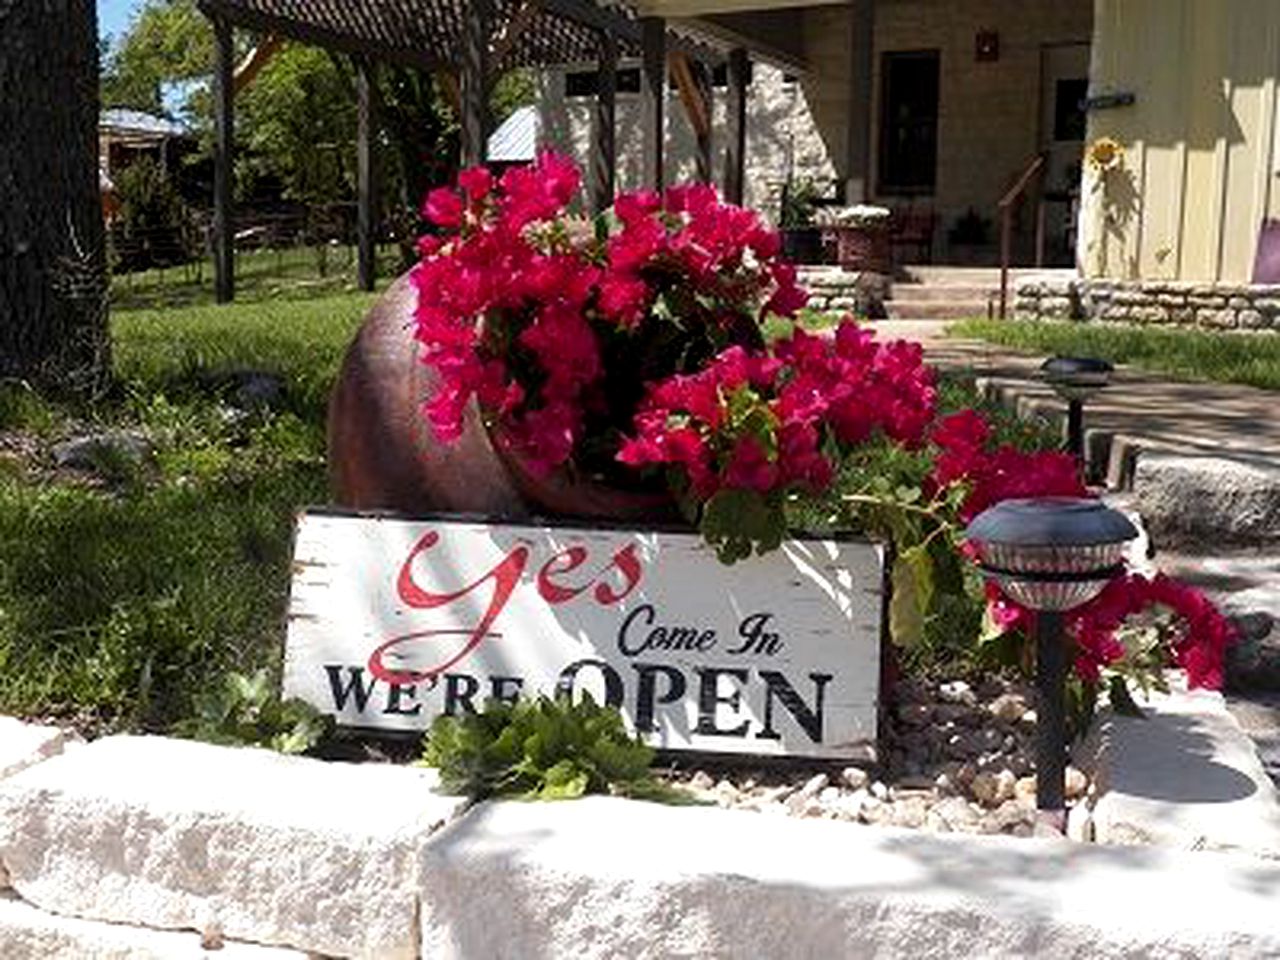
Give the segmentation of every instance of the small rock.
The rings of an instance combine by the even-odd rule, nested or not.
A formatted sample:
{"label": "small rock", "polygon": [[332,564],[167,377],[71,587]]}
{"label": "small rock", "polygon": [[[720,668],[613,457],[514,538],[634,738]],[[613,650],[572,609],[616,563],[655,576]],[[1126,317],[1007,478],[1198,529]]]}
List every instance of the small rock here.
{"label": "small rock", "polygon": [[88,470],[98,469],[113,462],[141,463],[152,456],[154,448],[146,434],[135,430],[108,430],[74,438],[54,445],[51,452],[58,467]]}
{"label": "small rock", "polygon": [[892,804],[889,822],[895,826],[911,828],[918,828],[923,825],[929,811],[929,803],[922,797],[908,797]]}
{"label": "small rock", "polygon": [[840,797],[841,793],[838,787],[828,786],[819,793],[817,798],[819,802],[825,806],[830,806]]}
{"label": "small rock", "polygon": [[763,804],[781,803],[788,796],[794,791],[790,784],[761,789],[757,799]]}
{"label": "small rock", "polygon": [[1065,774],[1065,794],[1068,799],[1075,799],[1084,795],[1088,788],[1089,782],[1085,774],[1073,766],[1067,766]]}
{"label": "small rock", "polygon": [[1028,710],[1028,705],[1026,701],[1021,695],[1014,693],[1006,693],[998,697],[987,706],[988,711],[998,719],[1005,722],[1014,723],[1018,722]]}
{"label": "small rock", "polygon": [[978,774],[973,780],[970,786],[970,792],[977,801],[988,807],[995,807],[1006,802],[1014,796],[1016,779],[1010,770],[1005,769],[993,774],[988,772]]}
{"label": "small rock", "polygon": [[946,703],[959,704],[966,706],[974,706],[977,702],[976,695],[968,683],[962,680],[956,680],[941,684],[939,688],[939,695],[941,700]]}
{"label": "small rock", "polygon": [[1071,839],[1081,843],[1092,843],[1094,839],[1094,827],[1091,812],[1085,804],[1080,803],[1069,808],[1067,818],[1067,836]]}
{"label": "small rock", "polygon": [[882,782],[877,780],[871,786],[870,791],[873,797],[878,800],[883,801],[887,799],[889,795],[888,787]]}
{"label": "small rock", "polygon": [[1022,716],[1019,721],[1022,725],[1034,728],[1037,722],[1037,715],[1035,709],[1028,709]]}
{"label": "small rock", "polygon": [[1036,801],[1036,779],[1032,776],[1024,776],[1017,779],[1014,788],[1014,798],[1023,805],[1034,808]]}
{"label": "small rock", "polygon": [[700,791],[709,791],[716,785],[712,777],[704,771],[697,771],[689,782],[689,786]]}
{"label": "small rock", "polygon": [[897,714],[900,720],[906,725],[918,727],[922,726],[929,722],[933,714],[933,709],[930,705],[922,703],[903,703],[897,709]]}
{"label": "small rock", "polygon": [[841,774],[842,781],[851,789],[857,791],[865,788],[869,782],[869,776],[863,769],[856,767],[848,767],[843,770]]}
{"label": "small rock", "polygon": [[828,774],[824,773],[820,773],[811,777],[797,792],[796,796],[802,797],[806,799],[815,797],[825,788],[829,785],[830,780]]}

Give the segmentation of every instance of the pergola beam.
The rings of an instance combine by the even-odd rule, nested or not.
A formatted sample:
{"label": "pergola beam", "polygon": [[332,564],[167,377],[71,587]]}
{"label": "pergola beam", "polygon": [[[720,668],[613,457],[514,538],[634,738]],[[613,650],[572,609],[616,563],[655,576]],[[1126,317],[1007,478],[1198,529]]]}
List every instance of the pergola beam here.
{"label": "pergola beam", "polygon": [[659,18],[646,18],[641,21],[642,35],[641,49],[642,53],[641,84],[643,155],[643,181],[647,187],[660,191],[665,187],[664,149],[665,145],[665,82],[667,70],[665,22]]}
{"label": "pergola beam", "polygon": [[339,31],[330,30],[308,22],[251,9],[223,0],[199,0],[198,6],[209,19],[223,18],[235,26],[258,33],[272,34],[302,43],[353,56],[359,56],[431,70],[440,65],[439,59],[421,51],[387,46]]}
{"label": "pergola beam", "polygon": [[705,66],[690,59],[687,53],[678,49],[669,55],[670,70],[686,115],[694,134],[696,146],[696,178],[702,182],[710,182],[712,161],[711,152],[712,114],[711,87]]}
{"label": "pergola beam", "polygon": [[862,203],[870,199],[872,87],[873,70],[874,0],[849,0],[849,51],[850,73],[849,106],[846,152],[845,200],[850,203]]}
{"label": "pergola beam", "polygon": [[261,40],[248,54],[235,69],[233,80],[233,88],[236,96],[251,85],[261,71],[284,45],[284,39],[276,34],[270,34]]}
{"label": "pergola beam", "polygon": [[727,139],[724,195],[729,202],[740,205],[744,202],[745,186],[745,164],[747,109],[747,96],[750,79],[750,62],[745,48],[735,48],[730,53],[728,61],[728,80]]}
{"label": "pergola beam", "polygon": [[355,61],[357,100],[357,223],[358,285],[361,290],[373,292],[376,282],[376,240],[377,176],[373,146],[373,140],[377,128],[376,65],[361,59]]}
{"label": "pergola beam", "polygon": [[489,52],[488,47],[489,34],[492,24],[493,0],[467,0],[463,8],[461,55],[459,75],[461,114],[459,118],[461,129],[461,160],[463,167],[484,163],[487,136],[489,128],[488,111]]}
{"label": "pergola beam", "polygon": [[232,200],[232,181],[234,138],[234,67],[233,30],[230,21],[215,15],[212,19],[214,34],[214,66],[212,87],[214,104],[214,189],[213,230],[215,297],[217,303],[230,303],[234,298],[234,234]]}
{"label": "pergola beam", "polygon": [[599,38],[600,48],[598,58],[598,84],[593,133],[592,168],[592,205],[594,213],[600,213],[612,205],[616,189],[616,101],[618,52],[616,39],[609,31],[603,31]]}

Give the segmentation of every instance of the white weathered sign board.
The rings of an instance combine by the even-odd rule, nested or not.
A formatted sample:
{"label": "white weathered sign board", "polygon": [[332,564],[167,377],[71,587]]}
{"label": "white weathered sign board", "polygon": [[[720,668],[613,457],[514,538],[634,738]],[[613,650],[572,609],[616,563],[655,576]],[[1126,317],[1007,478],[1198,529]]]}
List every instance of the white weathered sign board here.
{"label": "white weathered sign board", "polygon": [[480,708],[487,699],[581,690],[621,708],[631,726],[657,747],[719,752],[837,758],[861,755],[875,741],[883,602],[882,548],[863,541],[791,540],[770,554],[725,567],[697,535],[633,530],[494,524],[451,519],[414,519],[307,512],[299,516],[284,675],[284,695],[304,699],[344,725],[395,731],[424,730],[438,714]]}

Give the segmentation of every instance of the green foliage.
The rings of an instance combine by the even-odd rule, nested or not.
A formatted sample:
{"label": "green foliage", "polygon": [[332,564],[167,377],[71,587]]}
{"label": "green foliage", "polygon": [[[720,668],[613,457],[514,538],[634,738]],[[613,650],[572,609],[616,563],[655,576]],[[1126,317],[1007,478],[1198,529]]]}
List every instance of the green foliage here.
{"label": "green foliage", "polygon": [[750,557],[752,553],[763,554],[778,548],[781,544],[786,528],[785,512],[777,498],[763,496],[755,491],[725,488],[714,494],[703,506],[700,528],[703,537],[715,550],[721,562],[728,564]]}
{"label": "green foliage", "polygon": [[423,764],[439,768],[445,790],[480,798],[503,794],[546,800],[577,798],[589,793],[608,793],[649,798],[664,797],[664,790],[650,772],[654,751],[627,733],[617,709],[598,705],[586,694],[576,704],[568,698],[519,700],[513,704],[490,701],[481,712],[454,717],[440,716],[434,722],[426,740]]}
{"label": "green foliage", "polygon": [[305,753],[317,745],[331,729],[332,720],[300,700],[282,701],[277,694],[270,674],[265,668],[250,676],[231,672],[222,681],[197,699],[195,717],[177,725],[177,732],[192,739],[223,745],[257,745],[288,754]]}
{"label": "green foliage", "polygon": [[790,179],[785,183],[781,201],[779,226],[785,229],[809,226],[812,224],[815,204],[821,193],[816,183],[808,178]]}
{"label": "green foliage", "polygon": [[196,247],[193,218],[172,180],[153,158],[143,155],[116,174],[114,182],[121,205],[118,216],[111,226],[110,234],[118,269],[132,270],[183,262]]}
{"label": "green foliage", "polygon": [[118,40],[112,53],[103,60],[101,96],[103,106],[135,109],[157,115],[164,115],[164,90],[171,84],[200,80],[210,74],[213,52],[213,34],[208,20],[199,11],[194,0],[148,0],[134,16],[126,34]]}
{"label": "green foliage", "polygon": [[[329,494],[324,464],[324,420],[327,396],[344,349],[372,297],[361,295],[222,308],[112,313],[118,394],[93,407],[49,404],[18,383],[0,384],[0,426],[36,448],[86,427],[131,427],[148,433],[156,447],[155,463],[142,470],[118,471],[110,485],[88,483],[78,474],[53,473],[46,454],[31,458],[0,452],[0,712],[67,716],[88,727],[163,730],[195,714],[197,697],[233,671],[253,672],[278,665],[295,513],[304,504],[324,501]],[[285,384],[278,408],[245,413],[230,410],[226,373],[247,368],[275,375]]]}

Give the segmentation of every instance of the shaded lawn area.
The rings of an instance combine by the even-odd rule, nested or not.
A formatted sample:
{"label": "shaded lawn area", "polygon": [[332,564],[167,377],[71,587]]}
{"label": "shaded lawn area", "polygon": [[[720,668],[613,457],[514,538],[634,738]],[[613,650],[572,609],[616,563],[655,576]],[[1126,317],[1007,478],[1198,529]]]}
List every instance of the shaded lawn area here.
{"label": "shaded lawn area", "polygon": [[[0,385],[0,713],[60,715],[92,728],[164,729],[189,712],[202,687],[232,669],[247,672],[279,661],[294,512],[302,505],[328,500],[324,463],[324,414],[327,395],[345,348],[373,296],[347,294],[308,301],[115,313],[113,323],[117,392],[94,409],[42,403],[16,384]],[[50,449],[55,441],[109,426],[145,430],[157,452],[149,463],[102,462],[91,472],[56,468]],[[233,405],[234,370],[273,374],[284,389],[271,409],[246,410]]]}
{"label": "shaded lawn area", "polygon": [[976,319],[956,323],[948,328],[949,335],[979,339],[1021,350],[1044,354],[1071,354],[1097,357],[1181,379],[1234,383],[1280,391],[1280,336],[1270,333],[1222,333],[1196,330],[1096,324],[985,320]]}

